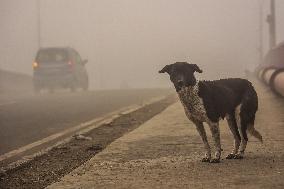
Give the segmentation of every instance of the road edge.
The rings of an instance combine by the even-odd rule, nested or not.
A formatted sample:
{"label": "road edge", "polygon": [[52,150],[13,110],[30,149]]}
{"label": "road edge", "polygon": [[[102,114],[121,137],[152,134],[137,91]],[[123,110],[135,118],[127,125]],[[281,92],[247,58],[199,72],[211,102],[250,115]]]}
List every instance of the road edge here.
{"label": "road edge", "polygon": [[[51,150],[59,146],[67,143],[71,141],[74,136],[75,135],[79,134],[83,135],[88,132],[102,125],[110,123],[115,119],[123,115],[129,114],[148,105],[164,100],[173,94],[165,95],[156,97],[146,100],[139,104],[134,104],[124,107],[100,117],[80,124],[68,129],[61,131],[60,133],[64,133],[63,135],[57,133],[35,142],[29,144],[12,151],[6,153],[0,156],[0,162],[4,161],[26,151],[41,145],[54,141],[60,137],[64,137],[65,138],[60,140],[53,145],[44,148],[30,155],[23,156],[23,157],[0,168],[0,176],[4,174],[8,171],[16,168],[22,165],[31,161],[37,157],[41,156],[48,153]],[[66,130],[70,130],[71,131],[66,133],[65,134]],[[53,140],[46,140],[50,137]],[[38,142],[43,140],[43,143]],[[33,146],[30,148],[26,146]],[[21,150],[23,147],[25,151]],[[64,135],[69,135],[65,137],[64,136]],[[70,136],[71,132],[73,134]]]}

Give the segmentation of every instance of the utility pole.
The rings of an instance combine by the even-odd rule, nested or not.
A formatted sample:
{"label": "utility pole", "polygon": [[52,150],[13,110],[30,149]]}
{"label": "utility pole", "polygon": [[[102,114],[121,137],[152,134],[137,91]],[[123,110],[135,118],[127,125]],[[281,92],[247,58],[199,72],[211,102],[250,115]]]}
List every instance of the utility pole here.
{"label": "utility pole", "polygon": [[263,59],[263,0],[259,0],[259,63],[262,63]]}
{"label": "utility pole", "polygon": [[270,49],[271,49],[276,46],[276,31],[275,10],[275,0],[271,0],[270,3],[270,13],[267,17],[267,21],[269,25],[269,45]]}
{"label": "utility pole", "polygon": [[41,0],[36,0],[37,4],[37,15],[38,13],[37,18],[37,26],[38,38],[37,40],[38,44],[38,48],[42,47],[41,46],[41,2],[40,4]]}

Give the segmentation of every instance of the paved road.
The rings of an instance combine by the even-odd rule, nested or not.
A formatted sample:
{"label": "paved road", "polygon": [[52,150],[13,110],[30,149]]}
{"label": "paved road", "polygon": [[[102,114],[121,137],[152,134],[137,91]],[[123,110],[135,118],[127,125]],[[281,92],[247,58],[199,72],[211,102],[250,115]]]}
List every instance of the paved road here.
{"label": "paved road", "polygon": [[34,95],[13,97],[0,97],[0,155],[10,151],[68,128],[90,120],[129,105],[134,104],[138,104],[147,99],[164,94],[168,93],[168,90],[149,89],[145,90],[114,90],[86,92],[68,93],[61,92],[53,94]]}

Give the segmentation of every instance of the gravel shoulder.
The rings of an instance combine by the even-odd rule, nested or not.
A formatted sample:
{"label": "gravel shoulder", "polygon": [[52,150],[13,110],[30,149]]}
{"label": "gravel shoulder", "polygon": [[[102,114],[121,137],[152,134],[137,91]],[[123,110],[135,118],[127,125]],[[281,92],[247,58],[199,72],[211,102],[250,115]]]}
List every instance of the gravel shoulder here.
{"label": "gravel shoulder", "polygon": [[[108,147],[78,168],[74,170],[69,174],[63,177],[60,181],[49,186],[47,188],[51,189],[56,188],[276,188],[284,188],[284,126],[284,100],[278,98],[263,86],[259,83],[255,83],[259,96],[260,104],[255,127],[262,133],[264,140],[264,144],[260,143],[255,139],[250,136],[245,158],[241,160],[226,160],[225,157],[231,150],[233,145],[233,138],[225,122],[221,121],[221,136],[223,151],[221,164],[215,164],[203,163],[199,161],[203,153],[203,145],[199,136],[192,123],[188,121],[184,114],[183,109],[179,102],[172,105],[162,112],[136,129],[111,143]],[[207,128],[207,136],[211,138]]]}

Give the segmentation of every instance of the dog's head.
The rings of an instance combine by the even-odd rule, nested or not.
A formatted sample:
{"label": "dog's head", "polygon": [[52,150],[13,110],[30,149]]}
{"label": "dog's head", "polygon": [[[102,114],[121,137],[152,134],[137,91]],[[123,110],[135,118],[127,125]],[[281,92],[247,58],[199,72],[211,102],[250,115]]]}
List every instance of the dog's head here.
{"label": "dog's head", "polygon": [[166,65],[163,69],[158,72],[161,73],[167,73],[170,75],[170,79],[173,83],[177,92],[179,91],[184,87],[194,86],[196,83],[196,79],[194,75],[194,72],[202,73],[202,70],[195,64],[190,64],[186,62],[176,62],[176,63],[168,65]]}

